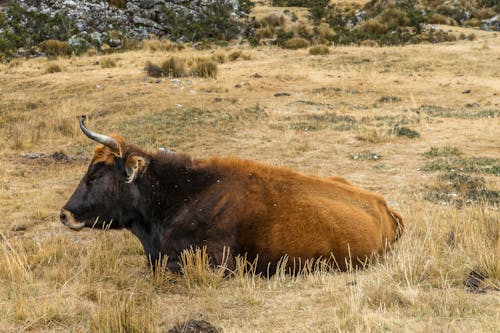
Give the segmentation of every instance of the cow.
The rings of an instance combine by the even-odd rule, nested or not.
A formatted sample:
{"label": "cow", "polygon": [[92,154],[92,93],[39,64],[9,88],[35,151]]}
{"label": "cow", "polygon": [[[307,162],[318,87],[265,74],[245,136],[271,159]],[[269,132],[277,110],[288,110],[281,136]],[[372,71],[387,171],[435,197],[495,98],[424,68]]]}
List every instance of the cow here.
{"label": "cow", "polygon": [[255,272],[272,273],[283,257],[294,263],[322,258],[331,259],[340,270],[363,266],[372,256],[386,252],[401,235],[404,227],[401,215],[390,207],[382,196],[357,187],[340,177],[322,178],[297,172],[290,169],[232,157],[216,157],[196,159],[184,154],[164,151],[148,152],[128,142],[119,134],[106,135],[90,131],[85,124],[86,116],[78,116],[79,125],[85,135],[98,143],[87,171],[73,194],[61,210],[60,221],[72,230],[87,228],[128,229],[139,239],[153,268],[167,256],[166,268],[174,272],[180,272],[181,253],[186,250],[204,247],[213,265],[226,264],[230,270],[235,267],[235,258],[240,255],[255,264]]}

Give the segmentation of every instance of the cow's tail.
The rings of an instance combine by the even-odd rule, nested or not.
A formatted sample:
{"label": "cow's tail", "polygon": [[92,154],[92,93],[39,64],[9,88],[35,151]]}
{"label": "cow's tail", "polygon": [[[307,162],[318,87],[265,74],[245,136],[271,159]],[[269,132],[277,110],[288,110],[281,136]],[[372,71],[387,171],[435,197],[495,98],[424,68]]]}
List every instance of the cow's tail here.
{"label": "cow's tail", "polygon": [[395,237],[394,241],[398,240],[400,238],[404,231],[404,225],[402,216],[396,211],[390,207],[388,207],[390,216],[393,220],[396,227]]}

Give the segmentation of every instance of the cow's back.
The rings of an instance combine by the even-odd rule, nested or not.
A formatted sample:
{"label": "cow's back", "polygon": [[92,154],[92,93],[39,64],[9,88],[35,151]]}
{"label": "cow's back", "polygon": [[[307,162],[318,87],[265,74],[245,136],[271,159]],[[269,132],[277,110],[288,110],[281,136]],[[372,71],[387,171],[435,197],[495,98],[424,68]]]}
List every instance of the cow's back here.
{"label": "cow's back", "polygon": [[301,260],[323,257],[328,259],[332,254],[341,268],[345,268],[345,260],[352,257],[354,264],[384,250],[396,239],[395,222],[390,209],[382,196],[354,186],[342,178],[338,177],[323,179],[298,173],[289,169],[235,159],[218,159],[209,162],[223,176],[219,185],[218,193],[224,193],[223,202],[218,205],[225,208],[214,221],[216,230],[228,231],[234,238],[231,245],[252,258],[258,255],[260,264],[275,263],[284,255]]}

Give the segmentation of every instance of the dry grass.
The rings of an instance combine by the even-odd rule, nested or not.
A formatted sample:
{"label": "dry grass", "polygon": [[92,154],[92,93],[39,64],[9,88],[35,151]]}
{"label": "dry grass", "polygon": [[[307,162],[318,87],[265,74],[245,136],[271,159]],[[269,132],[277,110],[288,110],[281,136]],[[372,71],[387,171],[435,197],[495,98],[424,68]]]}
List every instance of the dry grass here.
{"label": "dry grass", "polygon": [[[252,55],[250,60],[219,63],[217,78],[188,77],[175,84],[145,77],[143,67],[147,60],[161,64],[166,54],[144,50],[120,53],[120,65],[111,71],[95,65],[97,56],[57,60],[64,72],[45,75],[46,59],[25,60],[13,66],[0,65],[0,138],[2,142],[0,168],[0,332],[43,331],[163,332],[188,319],[204,319],[226,332],[381,331],[495,332],[500,329],[498,313],[500,280],[498,206],[481,202],[462,206],[425,200],[427,186],[434,186],[443,170],[423,171],[431,161],[456,158],[471,164],[471,177],[482,177],[488,191],[500,191],[499,175],[483,170],[480,158],[500,159],[498,148],[500,66],[493,66],[500,53],[500,39],[496,35],[477,31],[477,41],[457,41],[440,45],[420,45],[394,48],[332,47],[328,56],[310,57],[307,50],[285,50],[272,47],[239,50]],[[390,254],[363,271],[339,273],[319,264],[318,269],[291,276],[282,271],[270,278],[254,276],[251,264],[240,259],[235,273],[220,268],[210,269],[202,251],[194,249],[184,255],[184,277],[165,272],[151,274],[139,243],[130,233],[92,230],[73,233],[58,222],[59,211],[85,171],[93,146],[79,131],[74,116],[84,113],[93,115],[90,125],[100,132],[120,132],[131,141],[149,149],[168,147],[197,156],[232,154],[287,166],[319,176],[340,175],[356,184],[385,195],[405,218],[406,233]],[[480,286],[485,293],[466,292],[464,282],[472,270],[488,277]],[[175,51],[180,58],[195,59],[212,56],[206,52],[187,48]],[[416,138],[396,135],[393,129],[406,127],[421,134]],[[383,158],[353,158],[353,153],[375,152]],[[480,103],[478,108],[465,107],[470,102]],[[277,92],[287,92],[289,96],[273,97]],[[67,159],[51,154],[62,151]]]}

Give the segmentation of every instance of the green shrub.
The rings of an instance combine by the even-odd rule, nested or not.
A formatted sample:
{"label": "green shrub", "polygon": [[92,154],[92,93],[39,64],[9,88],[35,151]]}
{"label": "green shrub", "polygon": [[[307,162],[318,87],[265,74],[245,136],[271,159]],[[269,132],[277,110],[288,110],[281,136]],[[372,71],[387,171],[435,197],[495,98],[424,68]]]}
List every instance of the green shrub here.
{"label": "green shrub", "polygon": [[57,14],[53,16],[35,11],[31,11],[15,2],[8,4],[0,14],[0,28],[6,31],[0,35],[0,52],[4,53],[22,47],[30,49],[44,41],[49,40],[57,40],[61,41],[68,40],[70,36],[76,34],[78,30],[72,20],[64,14]]}
{"label": "green shrub", "polygon": [[314,46],[309,49],[309,54],[312,55],[326,55],[330,53],[329,47],[324,45],[316,45],[318,46]]}
{"label": "green shrub", "polygon": [[294,36],[293,32],[289,32],[282,29],[278,29],[276,33],[276,39],[277,45],[283,47],[286,41],[290,39]]}
{"label": "green shrub", "polygon": [[309,46],[310,44],[308,40],[304,38],[300,37],[295,37],[285,41],[283,47],[289,49],[296,49],[305,48]]}
{"label": "green shrub", "polygon": [[[164,8],[162,16],[166,25],[174,28],[167,32],[175,39],[183,39],[187,41],[218,40],[228,41],[236,37],[240,31],[240,23],[230,14],[234,11],[232,4],[228,2],[216,1],[211,1],[206,4],[201,11],[196,16],[190,13],[184,14],[179,13],[169,8]],[[161,24],[164,22],[157,22]]]}
{"label": "green shrub", "polygon": [[125,9],[127,4],[127,0],[108,0],[110,6],[122,9]]}

